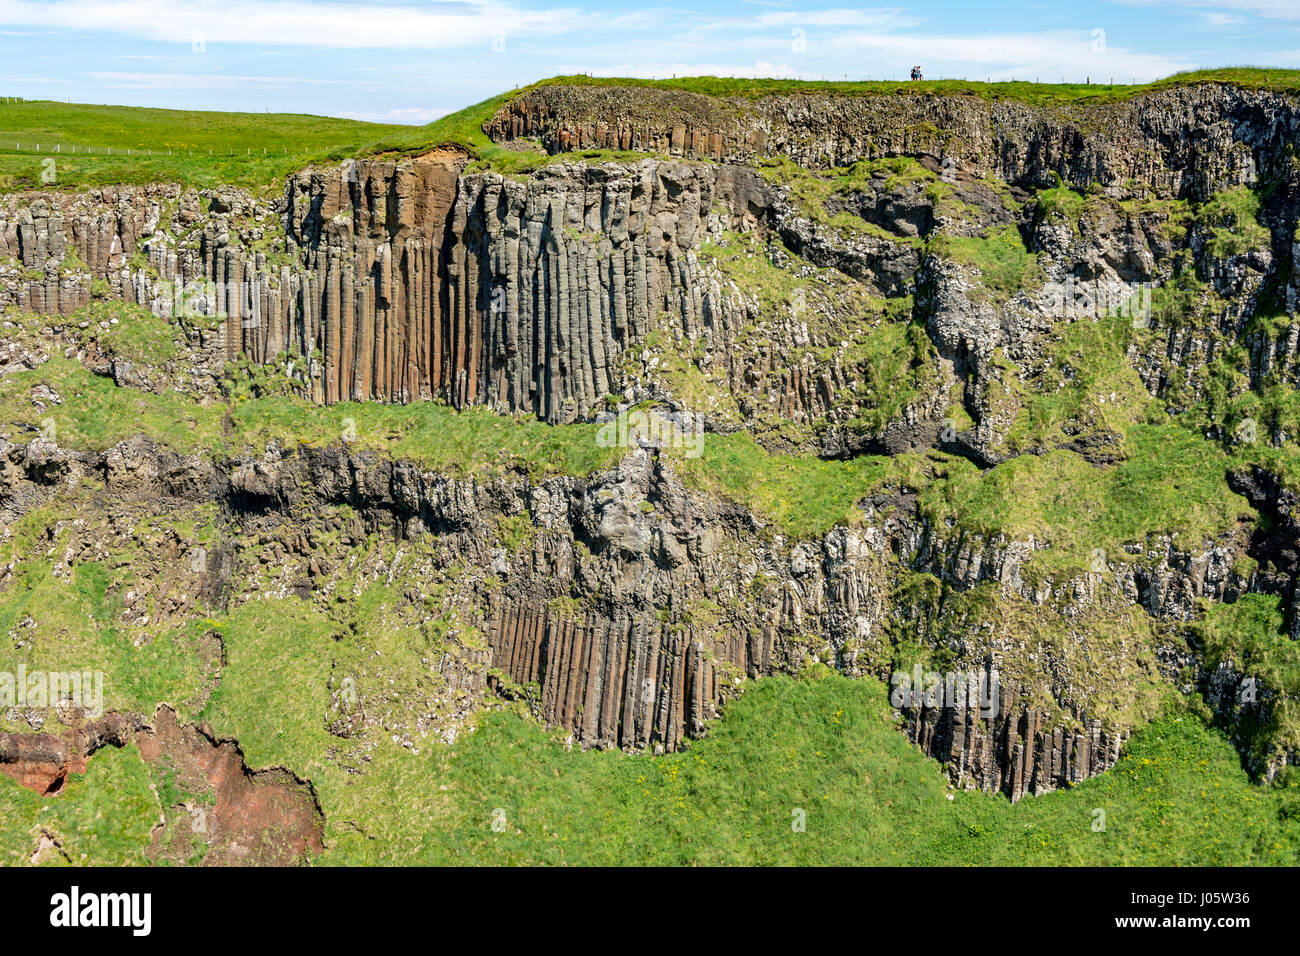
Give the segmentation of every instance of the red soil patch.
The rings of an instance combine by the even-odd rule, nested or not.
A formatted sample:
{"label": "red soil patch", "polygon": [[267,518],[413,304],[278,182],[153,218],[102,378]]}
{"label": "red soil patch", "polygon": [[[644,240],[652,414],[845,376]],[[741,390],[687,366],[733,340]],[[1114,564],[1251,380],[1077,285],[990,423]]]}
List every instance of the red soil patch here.
{"label": "red soil patch", "polygon": [[[285,866],[300,862],[309,854],[323,851],[322,816],[310,786],[283,769],[249,771],[236,741],[216,739],[204,728],[179,724],[172,709],[161,707],[156,711],[152,733],[142,734],[138,742],[144,760],[156,765],[166,765],[184,790],[212,802],[197,808],[163,808],[171,823],[194,834],[194,820],[201,820],[201,834],[209,847],[203,861],[205,865],[238,865]],[[175,828],[169,833],[167,824],[155,836],[153,858],[176,849]],[[201,818],[190,815],[202,809]]]}
{"label": "red soil patch", "polygon": [[94,723],[58,734],[0,734],[0,772],[44,796],[58,796],[70,773],[85,773],[87,759],[103,745],[123,746],[134,738],[145,761],[167,777],[172,787],[193,799],[164,809],[164,822],[155,830],[148,856],[185,864],[201,857],[204,865],[292,866],[323,850],[323,817],[310,784],[283,769],[249,770],[237,741],[216,739],[207,728],[180,724],[172,708],[160,705],[150,728],[122,714],[110,714]]}

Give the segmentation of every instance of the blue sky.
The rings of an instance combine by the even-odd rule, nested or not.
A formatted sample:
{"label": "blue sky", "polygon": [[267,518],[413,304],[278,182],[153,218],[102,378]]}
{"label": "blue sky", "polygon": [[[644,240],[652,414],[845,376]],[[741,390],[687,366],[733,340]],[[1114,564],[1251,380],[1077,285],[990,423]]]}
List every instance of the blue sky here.
{"label": "blue sky", "polygon": [[585,0],[382,0],[378,2],[286,0],[0,0],[0,95],[179,108],[307,112],[393,122],[421,123],[514,86],[561,73],[652,76],[708,74],[816,78],[902,78],[913,63],[923,64],[927,77],[1115,81],[1150,80],[1182,69],[1241,64],[1300,67],[1300,0],[1109,0],[1014,3],[935,0],[874,6],[774,0],[633,5]]}

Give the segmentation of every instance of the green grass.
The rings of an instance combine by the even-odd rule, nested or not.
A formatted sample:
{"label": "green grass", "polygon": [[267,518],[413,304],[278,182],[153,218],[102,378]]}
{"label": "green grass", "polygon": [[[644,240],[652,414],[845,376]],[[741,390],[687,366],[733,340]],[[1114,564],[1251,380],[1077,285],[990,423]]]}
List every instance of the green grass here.
{"label": "green grass", "polygon": [[1063,450],[1015,457],[984,472],[965,459],[950,459],[941,480],[922,486],[919,501],[928,517],[986,535],[1025,541],[1031,535],[1052,550],[1031,559],[1038,566],[1088,568],[1088,555],[1100,548],[1112,560],[1123,557],[1123,544],[1144,542],[1149,534],[1172,533],[1182,548],[1193,549],[1235,527],[1238,516],[1252,514],[1247,500],[1227,489],[1226,475],[1235,462],[1217,445],[1175,425],[1134,425],[1125,436],[1126,459],[1114,466],[1094,466],[1073,452]]}
{"label": "green grass", "polygon": [[1037,194],[1036,207],[1039,217],[1043,219],[1059,218],[1064,220],[1073,228],[1077,229],[1078,221],[1087,205],[1087,198],[1074,190],[1066,187],[1058,187],[1052,189],[1042,190]]}
{"label": "green grass", "polygon": [[[219,734],[237,737],[250,767],[285,766],[312,781],[326,817],[327,860],[350,863],[408,860],[437,830],[446,798],[440,789],[439,770],[448,753],[432,740],[422,741],[419,755],[405,749],[381,732],[356,741],[332,736],[326,724],[338,714],[331,710],[331,694],[357,663],[381,652],[389,659],[384,666],[429,673],[420,662],[422,644],[409,632],[374,634],[356,630],[321,614],[306,602],[293,598],[250,602],[221,621],[220,630],[227,650],[222,682],[202,716]],[[359,693],[368,696],[372,689],[360,681]]]}
{"label": "green grass", "polygon": [[41,859],[47,865],[104,866],[145,865],[145,850],[161,809],[151,785],[150,772],[133,743],[120,751],[108,748],[90,759],[86,775],[72,775],[60,796],[44,798],[0,775],[0,866],[27,865],[45,831],[61,844],[63,853],[48,849]]}
{"label": "green grass", "polygon": [[[116,386],[111,379],[91,374],[76,362],[56,355],[36,369],[10,376],[0,382],[0,422],[18,424],[19,430],[7,429],[15,441],[30,441],[51,425],[54,437],[62,446],[101,451],[136,434],[144,434],[183,453],[216,448],[220,440],[223,405],[199,405],[191,399],[174,391],[155,394]],[[39,411],[31,402],[32,388],[42,384],[54,389],[63,402]]]}
{"label": "green grass", "polygon": [[[984,865],[1162,865],[1294,864],[1300,852],[1297,794],[1250,785],[1229,742],[1191,716],[1165,718],[1139,732],[1116,768],[1071,790],[1011,804],[1003,797],[949,790],[937,764],[923,758],[895,728],[881,684],[831,676],[819,681],[769,677],[750,686],[705,739],[679,754],[655,758],[614,753],[563,753],[553,736],[509,714],[487,714],[477,732],[457,746],[449,775],[455,810],[432,857],[486,863]],[[504,811],[505,831],[495,833],[488,824],[495,809]],[[805,812],[806,832],[793,829],[797,809]],[[1094,832],[1098,809],[1105,811],[1105,832]]]}
{"label": "green grass", "polygon": [[408,405],[351,402],[319,407],[297,398],[269,397],[237,400],[230,415],[236,433],[227,441],[236,446],[258,448],[274,437],[285,447],[341,445],[346,434],[350,450],[373,452],[454,475],[495,475],[512,468],[539,477],[553,474],[584,475],[614,465],[622,451],[597,445],[597,424],[547,425],[530,416],[501,416],[480,405],[457,411],[441,403],[425,402]]}
{"label": "green grass", "polygon": [[[178,182],[198,187],[241,186],[254,188],[278,184],[291,172],[312,162],[363,154],[424,137],[422,127],[375,124],[312,115],[189,111],[35,101],[0,103],[0,188],[84,188],[119,183]],[[42,181],[43,161],[53,157],[56,183]]]}
{"label": "green grass", "polygon": [[735,502],[776,523],[783,533],[799,538],[821,534],[838,524],[856,524],[860,517],[855,504],[898,470],[895,461],[885,456],[863,456],[847,461],[826,460],[811,456],[769,454],[745,432],[725,436],[706,434],[702,456],[695,458],[680,457],[677,468],[689,485]]}
{"label": "green grass", "polygon": [[[1228,740],[1189,714],[1171,713],[1137,732],[1114,769],[1067,790],[1011,804],[1002,796],[951,790],[938,765],[908,744],[891,717],[884,685],[839,676],[761,679],[730,705],[706,738],[665,757],[565,750],[558,735],[507,709],[479,715],[477,730],[450,747],[425,741],[417,755],[386,740],[376,741],[360,774],[347,773],[326,751],[348,744],[320,730],[328,669],[324,657],[283,652],[294,644],[329,647],[289,622],[274,648],[255,633],[287,609],[277,607],[242,624],[221,696],[208,713],[217,734],[238,733],[251,767],[282,763],[312,779],[327,817],[326,849],[317,864],[982,865],[1295,865],[1300,859],[1300,792],[1249,783]],[[58,836],[75,862],[139,864],[160,808],[136,749],[102,751],[59,798],[41,798],[0,777],[0,845],[7,863],[25,863],[44,827]]]}
{"label": "green grass", "polygon": [[[704,738],[680,753],[662,756],[564,750],[562,733],[547,731],[508,708],[479,715],[475,732],[463,734],[451,749],[426,739],[414,754],[381,735],[365,748],[361,774],[348,773],[354,743],[327,734],[330,681],[348,670],[336,662],[358,652],[360,661],[380,647],[393,668],[420,649],[349,633],[339,642],[304,603],[291,599],[241,607],[223,628],[229,664],[205,717],[218,733],[238,736],[251,766],[284,765],[313,780],[327,818],[327,851],[317,862],[656,864],[778,863],[977,864],[1294,864],[1300,856],[1297,794],[1250,784],[1230,743],[1189,714],[1171,714],[1138,732],[1117,768],[1074,789],[1011,805],[1004,797],[951,791],[938,766],[908,744],[891,717],[883,684],[840,677],[766,678],[751,684]],[[792,830],[795,809],[806,810],[806,833]],[[1106,831],[1093,832],[1096,809],[1106,811]],[[496,810],[503,812],[504,831],[490,827]]]}
{"label": "green grass", "polygon": [[1107,439],[1115,444],[1115,454],[1122,453],[1124,435],[1133,426],[1147,419],[1157,407],[1126,355],[1136,333],[1128,316],[1105,316],[1094,319],[1087,317],[1064,323],[1047,336],[1042,361],[1028,380],[1021,382],[1018,368],[1008,361],[1002,361],[1001,386],[1004,396],[990,388],[990,401],[1015,406],[1015,420],[1004,441],[1004,453],[1016,453],[1048,449],[1085,438]]}
{"label": "green grass", "polygon": [[1213,256],[1220,259],[1267,248],[1271,238],[1268,230],[1259,223],[1260,194],[1246,185],[1215,194],[1197,210],[1197,218],[1211,229],[1211,237],[1207,247]]}
{"label": "green grass", "polygon": [[[13,535],[0,544],[0,560],[14,567],[12,578],[5,582],[0,607],[0,632],[11,637],[0,645],[0,671],[13,673],[24,664],[29,671],[102,671],[103,710],[151,712],[156,702],[167,701],[181,706],[203,674],[196,652],[205,624],[198,615],[182,626],[167,623],[159,605],[194,587],[195,577],[184,573],[187,551],[211,541],[202,523],[205,506],[178,519],[166,514],[141,514],[128,539],[114,538],[103,522],[83,527],[81,533],[96,537],[103,559],[78,561],[69,568],[56,568],[54,560],[79,539],[68,527],[74,521],[97,522],[93,492],[85,491],[68,500],[31,511],[13,524]],[[134,610],[150,613],[150,626],[136,627],[123,622],[124,595],[133,590],[138,594]],[[48,538],[44,531],[53,525],[59,529]],[[180,540],[181,547],[173,550],[171,542]]]}
{"label": "green grass", "polygon": [[969,237],[936,235],[928,245],[931,252],[978,269],[981,277],[980,290],[988,294],[996,301],[1005,301],[1026,286],[1035,273],[1037,266],[1037,255],[1028,250],[1016,226],[1010,225],[992,230],[982,237]]}
{"label": "green grass", "polygon": [[1253,677],[1258,682],[1257,695],[1262,702],[1267,691],[1272,698],[1267,719],[1262,722],[1249,715],[1241,730],[1251,756],[1263,763],[1274,756],[1275,752],[1300,748],[1300,716],[1296,713],[1294,700],[1300,692],[1300,643],[1292,640],[1286,630],[1282,600],[1277,595],[1247,594],[1231,604],[1208,604],[1204,616],[1195,628],[1206,670],[1211,671],[1221,663],[1228,664],[1239,673]]}
{"label": "green grass", "polygon": [[842,358],[843,364],[861,370],[861,383],[852,395],[860,411],[848,424],[854,432],[864,435],[878,435],[908,407],[938,387],[937,353],[922,323],[897,320],[900,315],[910,316],[911,298],[889,301],[908,304],[894,313],[895,320],[882,322],[851,341]]}
{"label": "green grass", "polygon": [[1300,70],[1230,67],[1179,73],[1148,84],[1066,83],[1003,82],[993,83],[950,79],[913,82],[904,79],[875,81],[805,81],[782,79],[725,78],[708,76],[661,79],[591,77],[583,75],[558,76],[535,85],[616,86],[678,90],[718,97],[743,97],[753,99],[768,96],[807,93],[824,93],[837,95],[928,94],[970,95],[992,100],[1007,99],[1038,105],[1119,102],[1148,92],[1200,83],[1224,83],[1249,88],[1291,93],[1300,92]]}
{"label": "green grass", "polygon": [[[1295,790],[1250,784],[1229,741],[1190,714],[1172,712],[1136,733],[1116,768],[1075,788],[1012,805],[1002,796],[952,791],[938,766],[906,742],[890,713],[885,685],[812,670],[799,679],[774,676],[751,683],[704,738],[680,753],[658,756],[565,750],[561,732],[547,731],[509,707],[478,715],[476,728],[449,747],[427,738],[410,751],[379,731],[354,741],[329,734],[332,687],[366,662],[385,661],[365,695],[396,673],[401,683],[417,677],[429,642],[383,624],[392,604],[381,585],[357,605],[354,627],[295,598],[255,601],[214,623],[227,645],[221,683],[203,714],[216,734],[237,736],[250,767],[283,766],[312,781],[326,816],[326,850],[316,863],[624,864],[1141,865],[1294,865],[1300,858],[1300,801]],[[140,864],[159,810],[148,769],[130,748],[100,752],[59,798],[43,799],[0,777],[0,843],[7,862],[21,863],[32,853],[42,826],[57,835],[75,862]],[[1095,831],[1098,809],[1105,812],[1105,832]]]}

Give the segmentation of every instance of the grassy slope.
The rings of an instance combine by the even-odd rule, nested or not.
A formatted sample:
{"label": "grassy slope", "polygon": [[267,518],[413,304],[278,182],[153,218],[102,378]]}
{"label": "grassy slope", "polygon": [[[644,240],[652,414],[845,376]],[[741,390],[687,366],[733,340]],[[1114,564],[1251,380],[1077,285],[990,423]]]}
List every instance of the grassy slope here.
{"label": "grassy slope", "polygon": [[368,153],[424,135],[421,127],[374,124],[312,115],[185,111],[36,101],[0,103],[0,188],[40,188],[43,159],[55,158],[56,187],[75,188],[107,184],[176,181],[209,188],[224,185],[259,186],[276,182],[311,161]]}
{"label": "grassy slope", "polygon": [[[607,754],[564,755],[540,730],[503,715],[488,716],[483,730],[458,747],[451,775],[457,812],[446,844],[491,862],[719,863],[998,864],[1283,863],[1297,860],[1300,830],[1281,816],[1298,808],[1294,793],[1273,792],[1246,784],[1231,746],[1191,717],[1169,717],[1141,731],[1116,769],[1069,791],[1011,805],[1003,798],[949,790],[938,766],[925,760],[895,729],[881,684],[830,676],[816,682],[773,677],[753,685],[706,739],[680,754],[654,758]],[[497,834],[485,825],[494,808],[504,809],[510,827]],[[797,834],[792,827],[794,809],[806,810],[807,831]],[[1106,810],[1106,832],[1093,832],[1096,809]]]}
{"label": "grassy slope", "polygon": [[[278,639],[252,619],[227,634],[233,652],[225,681],[207,716],[218,733],[237,733],[252,764],[284,763],[313,778],[330,824],[322,863],[452,863],[1029,865],[1295,865],[1300,859],[1300,791],[1250,785],[1229,742],[1190,715],[1170,714],[1136,734],[1116,768],[1075,788],[1012,806],[1004,797],[951,791],[938,767],[909,745],[892,724],[885,687],[871,680],[767,678],[754,683],[707,736],[684,752],[658,757],[610,752],[565,752],[558,736],[507,710],[482,715],[477,729],[452,747],[425,744],[417,755],[380,740],[362,777],[349,774],[324,755],[340,741],[317,729],[331,641],[284,626]],[[7,862],[21,862],[44,826],[57,834],[74,860],[139,863],[157,808],[137,754],[130,749],[92,758],[88,777],[74,780],[64,796],[45,802],[0,777],[0,832]],[[805,812],[806,831],[793,829],[796,809]],[[491,828],[495,813],[505,829]],[[101,806],[111,791],[114,807]]]}
{"label": "grassy slope", "polygon": [[[284,763],[313,776],[335,839],[322,862],[643,863],[1118,864],[1294,863],[1300,856],[1296,795],[1249,784],[1231,745],[1192,716],[1172,716],[1141,731],[1116,769],[1071,791],[1011,806],[1004,798],[959,792],[951,802],[941,770],[907,743],[892,724],[884,685],[832,675],[820,680],[764,679],[753,684],[704,740],[682,753],[660,757],[609,752],[565,753],[558,735],[509,712],[483,715],[478,730],[447,751],[435,744],[403,759],[396,746],[380,743],[369,775],[355,779],[321,758],[338,741],[319,729],[331,641],[282,630],[281,637],[247,619],[224,631],[230,656],[226,677],[206,716],[220,733],[236,734],[256,765]],[[367,816],[365,838],[349,832],[342,822],[363,811]],[[790,827],[794,808],[808,811],[808,832],[796,835]],[[297,621],[298,615],[269,609],[240,614]],[[1105,834],[1091,830],[1097,807],[1108,814]],[[505,832],[490,829],[496,809],[504,810]],[[266,718],[269,700],[293,720]]]}

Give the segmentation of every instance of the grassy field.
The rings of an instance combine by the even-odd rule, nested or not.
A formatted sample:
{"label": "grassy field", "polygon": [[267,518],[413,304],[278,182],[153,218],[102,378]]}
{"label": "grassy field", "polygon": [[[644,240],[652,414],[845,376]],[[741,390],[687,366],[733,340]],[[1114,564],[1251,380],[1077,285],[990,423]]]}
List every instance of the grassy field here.
{"label": "grassy field", "polygon": [[[257,187],[281,181],[289,173],[311,162],[376,152],[423,137],[423,127],[375,124],[312,115],[187,111],[36,101],[0,102],[0,188],[82,187],[118,183],[173,181],[204,187],[231,185]],[[53,158],[55,183],[42,181],[43,162]]]}
{"label": "grassy field", "polygon": [[[480,167],[520,173],[547,161],[542,154],[504,150],[489,141],[481,125],[513,96],[544,85],[606,85],[681,90],[715,96],[755,97],[815,92],[854,96],[943,94],[1017,100],[1037,105],[1118,102],[1150,91],[1202,82],[1220,82],[1292,93],[1300,92],[1300,71],[1248,68],[1228,68],[1180,74],[1149,84],[1059,84],[1016,81],[989,83],[962,80],[843,82],[694,77],[661,80],[559,76],[474,104],[425,126],[386,125],[300,114],[183,111],[48,101],[0,102],[0,189],[83,188],[111,184],[173,181],[204,188],[227,184],[259,189],[277,187],[287,174],[310,163],[387,153],[412,154],[443,143],[467,148]],[[54,180],[43,179],[48,159],[54,159]],[[600,152],[600,158],[620,158],[621,154]]]}

